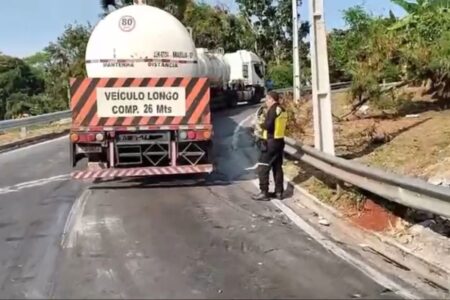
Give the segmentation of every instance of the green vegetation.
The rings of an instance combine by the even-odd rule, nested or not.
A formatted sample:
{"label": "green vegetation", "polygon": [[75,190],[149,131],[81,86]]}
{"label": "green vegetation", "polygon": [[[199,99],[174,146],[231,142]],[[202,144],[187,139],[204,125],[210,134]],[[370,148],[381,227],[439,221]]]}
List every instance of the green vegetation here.
{"label": "green vegetation", "polygon": [[[450,76],[450,0],[417,0],[413,2],[402,0],[391,0],[404,8],[408,15],[399,19],[391,13],[388,17],[373,16],[358,6],[349,9],[344,12],[347,29],[333,29],[328,37],[331,82],[351,80],[354,105],[358,107],[369,100],[382,106],[382,92],[378,85],[384,81],[402,81],[406,84],[428,83],[431,93],[441,98],[448,99]],[[292,37],[291,0],[236,0],[240,10],[234,15],[226,7],[209,5],[191,0],[148,0],[147,3],[168,11],[193,30],[193,37],[197,47],[214,48],[222,47],[227,52],[242,49],[252,50],[262,57],[268,64],[268,74],[277,88],[292,86],[292,72],[291,53]],[[68,81],[70,77],[85,76],[84,58],[86,46],[92,27],[88,25],[69,24],[62,36],[38,53],[24,59],[20,59],[0,54],[0,119],[20,117],[25,114],[39,114],[68,108]],[[305,85],[310,77],[308,54],[309,48],[305,38],[309,30],[309,23],[303,23],[300,29],[301,49],[302,81]],[[106,16],[114,8],[131,4],[133,0],[102,0],[100,4]]]}
{"label": "green vegetation", "polygon": [[61,36],[42,51],[30,57],[23,59],[15,58],[0,54],[0,119],[16,118],[26,115],[34,115],[67,109],[69,102],[68,91],[69,77],[86,76],[84,64],[85,49],[91,30],[90,25],[69,25]]}
{"label": "green vegetation", "polygon": [[344,18],[347,24],[348,30],[333,30],[329,37],[329,51],[332,82],[353,80],[352,93],[356,108],[369,100],[376,104],[383,99],[379,84],[385,81],[400,81],[405,84],[420,84],[427,83],[430,87],[430,93],[439,98],[448,98],[450,82],[450,0],[419,0],[412,2],[401,0],[392,0],[397,4],[404,8],[407,14],[404,18],[398,20],[392,13],[387,17],[373,16],[364,11],[362,7],[358,6],[349,9],[344,12]]}

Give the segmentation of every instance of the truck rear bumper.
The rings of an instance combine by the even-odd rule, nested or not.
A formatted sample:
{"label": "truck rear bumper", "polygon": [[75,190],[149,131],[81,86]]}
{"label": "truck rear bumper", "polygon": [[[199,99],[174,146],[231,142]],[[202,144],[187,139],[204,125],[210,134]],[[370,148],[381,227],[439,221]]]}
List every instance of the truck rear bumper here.
{"label": "truck rear bumper", "polygon": [[105,178],[115,178],[138,177],[158,176],[169,175],[188,174],[192,174],[211,173],[213,170],[213,164],[202,164],[204,165],[188,166],[178,166],[156,167],[146,167],[124,168],[111,168],[99,170],[92,170],[76,171],[71,174],[72,178],[79,180],[83,180]]}

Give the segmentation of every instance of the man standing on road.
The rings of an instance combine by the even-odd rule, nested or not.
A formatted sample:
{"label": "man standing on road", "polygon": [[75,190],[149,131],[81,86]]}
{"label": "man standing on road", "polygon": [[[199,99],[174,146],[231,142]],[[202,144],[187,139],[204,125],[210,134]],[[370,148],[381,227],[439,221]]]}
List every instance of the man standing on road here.
{"label": "man standing on road", "polygon": [[263,130],[261,148],[260,146],[261,153],[258,170],[260,189],[260,193],[251,197],[255,200],[262,201],[266,201],[270,200],[269,187],[269,180],[270,170],[274,171],[273,172],[275,183],[275,197],[282,200],[284,189],[284,178],[282,166],[283,162],[284,145],[285,145],[284,139],[287,120],[287,115],[284,109],[280,106],[278,93],[271,91],[267,93],[266,99],[267,111],[265,122],[261,126]]}

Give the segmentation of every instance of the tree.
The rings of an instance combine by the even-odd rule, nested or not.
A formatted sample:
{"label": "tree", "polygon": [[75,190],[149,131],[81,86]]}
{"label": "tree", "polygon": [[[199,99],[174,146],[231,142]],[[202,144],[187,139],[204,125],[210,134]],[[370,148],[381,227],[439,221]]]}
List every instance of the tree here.
{"label": "tree", "polygon": [[417,0],[414,2],[412,2],[404,0],[390,0],[394,3],[401,7],[409,14],[417,14],[425,10],[431,9],[442,8],[440,7],[450,8],[450,0]]}
{"label": "tree", "polygon": [[46,63],[47,63],[49,59],[49,55],[48,53],[44,51],[40,51],[28,57],[24,58],[24,61],[40,79],[44,80],[45,76],[46,68]]}
{"label": "tree", "polygon": [[348,50],[346,42],[349,32],[346,30],[337,29],[333,29],[328,36],[328,42],[329,62],[330,82],[342,82],[351,80],[351,75],[347,67],[349,60]]}
{"label": "tree", "polygon": [[293,86],[293,68],[292,63],[287,62],[282,64],[277,65],[275,64],[269,65],[268,72],[268,76],[273,80],[275,89],[291,87]]}
{"label": "tree", "polygon": [[405,71],[404,79],[410,82],[422,82],[427,81],[431,83],[433,89],[439,94],[446,92],[450,89],[449,77],[450,69],[448,61],[450,60],[448,38],[450,35],[450,0],[417,0],[414,2],[408,2],[400,0],[391,0],[404,9],[409,14],[388,28],[396,34],[401,42],[402,59]]}
{"label": "tree", "polygon": [[[167,11],[182,21],[184,17],[185,12],[189,4],[193,2],[192,0],[145,0],[144,2],[149,5],[157,7],[163,9]],[[116,8],[116,9],[124,6],[133,4],[134,0],[100,0],[100,4],[105,13],[109,12],[110,7]]]}
{"label": "tree", "polygon": [[196,4],[192,3],[186,9],[184,24],[192,28],[194,42],[197,47],[212,49],[222,48],[227,52],[231,52],[240,49],[252,49],[254,38],[249,27],[244,18],[238,15],[231,14],[227,9],[216,6],[216,8],[206,4]]}
{"label": "tree", "polygon": [[[245,17],[256,37],[255,46],[256,52],[267,62],[274,60],[278,65],[287,60],[290,61],[292,56],[292,9],[290,0],[237,0],[241,14]],[[299,32],[301,42],[307,34],[309,27],[307,23],[303,23]]]}
{"label": "tree", "polygon": [[[7,115],[8,109],[11,105],[17,105],[16,101],[24,101],[25,97],[37,94],[42,92],[44,88],[44,83],[33,72],[31,68],[21,59],[3,55],[0,55],[0,119],[4,119]],[[24,96],[19,99],[17,97],[13,97],[14,94],[19,94]]]}
{"label": "tree", "polygon": [[85,52],[92,28],[90,25],[68,25],[63,34],[59,37],[55,43],[52,43],[44,49],[48,56],[48,60],[46,63],[46,74],[45,78],[47,95],[54,100],[58,109],[66,109],[69,103],[68,94],[68,84],[71,77],[86,77],[85,60]]}

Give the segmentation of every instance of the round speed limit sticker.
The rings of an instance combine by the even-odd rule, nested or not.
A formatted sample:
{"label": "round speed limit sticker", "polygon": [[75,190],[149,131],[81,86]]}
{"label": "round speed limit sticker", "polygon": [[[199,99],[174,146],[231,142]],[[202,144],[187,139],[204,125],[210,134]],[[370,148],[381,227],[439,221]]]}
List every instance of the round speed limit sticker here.
{"label": "round speed limit sticker", "polygon": [[124,16],[120,18],[119,22],[119,26],[122,31],[127,32],[131,31],[135,28],[136,22],[133,16]]}

